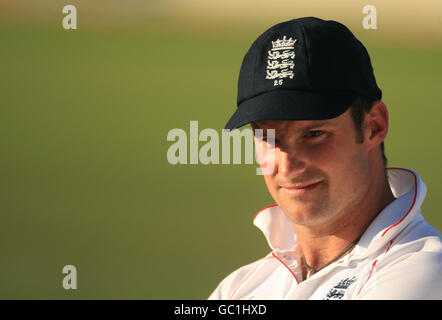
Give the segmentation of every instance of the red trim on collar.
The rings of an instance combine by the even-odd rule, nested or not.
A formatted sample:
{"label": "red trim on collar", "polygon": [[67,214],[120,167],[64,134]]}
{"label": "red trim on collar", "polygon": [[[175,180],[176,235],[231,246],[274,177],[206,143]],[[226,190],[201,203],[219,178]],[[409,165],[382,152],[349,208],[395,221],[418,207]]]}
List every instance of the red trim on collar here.
{"label": "red trim on collar", "polygon": [[253,221],[255,220],[260,213],[269,208],[278,206],[278,204],[273,204],[275,205],[271,205],[264,208],[257,213],[255,215],[253,219]]}
{"label": "red trim on collar", "polygon": [[415,204],[417,196],[417,178],[415,174],[410,170],[402,168],[389,168],[386,170],[392,170],[392,169],[396,170],[400,170],[408,172],[413,174],[414,180],[414,196],[413,201],[410,207],[404,216],[398,221],[394,224],[389,227],[383,232],[382,237],[385,236],[385,235],[389,230],[398,225],[406,218],[413,208]]}
{"label": "red trim on collar", "polygon": [[282,260],[278,257],[277,256],[273,251],[272,254],[274,258],[275,258],[284,265],[291,274],[292,274],[296,281],[299,286],[299,282],[295,274]]}

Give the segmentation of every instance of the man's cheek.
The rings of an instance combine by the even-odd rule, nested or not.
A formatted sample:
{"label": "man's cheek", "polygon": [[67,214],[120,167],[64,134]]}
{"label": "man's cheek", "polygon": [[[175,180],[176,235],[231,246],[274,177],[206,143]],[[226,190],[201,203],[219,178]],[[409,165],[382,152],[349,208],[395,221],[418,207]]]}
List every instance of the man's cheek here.
{"label": "man's cheek", "polygon": [[276,174],[276,150],[272,143],[259,142],[255,142],[255,149],[256,160],[260,166],[262,175],[272,175]]}

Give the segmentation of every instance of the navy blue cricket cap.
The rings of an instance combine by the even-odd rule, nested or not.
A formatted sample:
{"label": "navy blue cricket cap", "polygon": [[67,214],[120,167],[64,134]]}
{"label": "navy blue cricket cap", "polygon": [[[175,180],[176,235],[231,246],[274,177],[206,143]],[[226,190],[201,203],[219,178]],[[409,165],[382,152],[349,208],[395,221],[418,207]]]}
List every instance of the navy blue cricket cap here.
{"label": "navy blue cricket cap", "polygon": [[255,40],[243,59],[238,82],[237,109],[226,125],[226,129],[234,129],[255,121],[266,120],[321,120],[334,118],[344,113],[358,95],[380,101],[382,93],[377,85],[369,56],[366,49],[347,27],[335,21],[327,21],[312,17],[305,17],[280,23],[267,30]]}

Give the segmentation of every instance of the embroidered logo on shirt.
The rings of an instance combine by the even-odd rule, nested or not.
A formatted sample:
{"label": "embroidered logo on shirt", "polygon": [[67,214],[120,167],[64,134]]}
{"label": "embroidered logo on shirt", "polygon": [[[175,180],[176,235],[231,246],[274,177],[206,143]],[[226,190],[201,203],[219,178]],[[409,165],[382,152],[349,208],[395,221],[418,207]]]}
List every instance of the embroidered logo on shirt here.
{"label": "embroidered logo on shirt", "polygon": [[293,72],[295,54],[293,50],[297,39],[292,40],[291,36],[288,40],[285,35],[282,39],[277,39],[276,41],[272,41],[272,49],[268,51],[267,69],[267,73],[266,78],[274,81],[274,86],[283,85],[283,79],[287,77],[291,79],[295,76]]}
{"label": "embroidered logo on shirt", "polygon": [[329,291],[324,299],[325,300],[333,300],[342,299],[342,298],[345,294],[348,287],[357,280],[356,276],[351,277],[353,278],[346,278],[342,280]]}

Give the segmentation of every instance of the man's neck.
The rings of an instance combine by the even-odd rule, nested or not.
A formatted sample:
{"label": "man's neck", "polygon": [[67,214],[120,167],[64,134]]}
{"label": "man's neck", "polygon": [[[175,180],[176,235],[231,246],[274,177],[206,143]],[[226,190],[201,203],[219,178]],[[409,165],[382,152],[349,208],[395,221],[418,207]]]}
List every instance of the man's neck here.
{"label": "man's neck", "polygon": [[[390,203],[395,199],[392,193],[386,176],[382,179],[373,185],[373,189],[368,194],[373,196],[364,199],[363,203],[359,203],[356,207],[350,208],[337,219],[319,227],[294,226],[298,241],[303,253],[303,259],[310,269],[319,269],[338,256],[340,258],[352,251],[353,247],[349,248],[346,252],[343,252],[351,243],[359,238],[377,215]],[[303,278],[305,279],[307,273],[307,269],[302,263],[303,269]]]}

